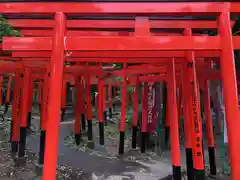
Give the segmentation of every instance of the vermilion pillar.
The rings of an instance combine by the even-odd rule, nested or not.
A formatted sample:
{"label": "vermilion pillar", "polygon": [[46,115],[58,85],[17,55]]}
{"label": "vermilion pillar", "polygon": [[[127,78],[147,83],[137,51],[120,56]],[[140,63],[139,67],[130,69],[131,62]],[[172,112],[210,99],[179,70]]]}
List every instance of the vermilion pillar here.
{"label": "vermilion pillar", "polygon": [[20,135],[19,148],[18,155],[19,157],[23,157],[25,154],[26,145],[27,127],[28,126],[27,119],[29,106],[28,104],[29,92],[31,80],[31,72],[30,68],[25,68],[23,73],[20,74],[20,78],[24,79],[23,80],[23,85],[22,92],[20,89],[21,97],[21,103],[20,122]]}
{"label": "vermilion pillar", "polygon": [[112,86],[110,83],[108,86],[108,103],[109,117],[110,121],[112,118]]}
{"label": "vermilion pillar", "polygon": [[90,76],[87,76],[86,79],[86,93],[87,109],[87,114],[88,130],[88,139],[89,143],[93,144],[93,136],[92,121],[92,109],[91,96],[92,98],[91,93],[91,91]]}
{"label": "vermilion pillar", "polygon": [[175,69],[175,63],[173,58],[171,61],[172,62],[168,64],[168,75],[167,73],[168,78],[167,87],[168,91],[167,102],[167,115],[170,125],[170,132],[171,148],[172,156],[173,174],[173,179],[176,180],[181,180],[181,170],[180,153],[179,134],[178,120],[177,107],[176,87],[176,83],[175,74],[176,76]]}
{"label": "vermilion pillar", "polygon": [[81,87],[82,89],[81,85],[82,87],[80,80],[81,82],[81,78],[82,77],[78,76],[76,77],[75,78],[75,95],[76,93],[75,98],[76,96],[75,105],[75,141],[77,145],[80,145],[81,133],[81,113],[82,113],[81,109],[82,97],[82,92],[83,94]]}
{"label": "vermilion pillar", "polygon": [[209,159],[210,168],[210,172],[212,175],[216,175],[216,170],[215,153],[215,148],[213,132],[212,114],[210,104],[210,98],[209,91],[208,80],[204,80],[204,95],[203,93],[204,97],[204,111],[206,119],[206,129],[208,145]]}
{"label": "vermilion pillar", "polygon": [[138,108],[139,104],[138,106],[138,101],[139,85],[139,80],[137,77],[137,80],[136,85],[132,94],[133,104],[133,114],[132,129],[132,148],[135,149],[136,147],[137,141],[137,137],[138,121],[138,110],[139,112]]}
{"label": "vermilion pillar", "polygon": [[106,92],[107,89],[105,85],[103,88],[103,111],[104,123],[106,127],[108,125],[107,118],[107,108],[106,99],[107,95],[106,97],[107,90]]}
{"label": "vermilion pillar", "polygon": [[239,117],[238,98],[237,93],[236,76],[234,59],[233,50],[233,44],[231,35],[231,31],[230,14],[228,11],[231,4],[225,3],[225,8],[218,18],[218,31],[220,36],[222,47],[221,55],[220,60],[221,71],[223,83],[224,100],[226,112],[226,120],[228,136],[229,146],[231,169],[232,180],[239,180],[240,162],[240,145],[239,141],[240,133],[240,121]]}
{"label": "vermilion pillar", "polygon": [[80,95],[79,93],[80,97],[80,103],[79,105],[80,109],[79,109],[81,113],[81,126],[83,131],[87,130],[86,129],[86,125],[85,112],[85,98],[84,87],[84,83],[85,81],[83,76],[81,76],[80,85],[79,83],[79,87]]}
{"label": "vermilion pillar", "polygon": [[43,165],[44,163],[44,155],[45,149],[46,135],[47,123],[48,117],[47,118],[48,112],[49,94],[49,78],[50,80],[49,73],[49,67],[48,67],[46,72],[44,76],[43,87],[43,95],[41,108],[40,123],[41,132],[40,133],[40,138],[39,155],[39,162],[38,160],[39,165]]}
{"label": "vermilion pillar", "polygon": [[[126,111],[127,95],[127,82],[126,75],[123,76],[122,87],[122,94],[121,92],[122,96],[121,101],[122,101],[121,110],[120,129],[120,133],[119,150],[119,154],[123,154],[124,152],[124,143],[125,135],[126,119]],[[124,66],[126,67],[126,63]]]}
{"label": "vermilion pillar", "polygon": [[56,180],[57,153],[58,155],[58,140],[60,124],[60,116],[61,102],[62,84],[63,78],[64,56],[64,41],[66,25],[66,18],[63,13],[57,12],[54,17],[55,21],[55,32],[53,37],[52,46],[52,55],[50,64],[51,64],[50,78],[49,95],[48,114],[47,129],[46,140],[45,159],[44,157],[45,165],[43,171],[43,180]]}
{"label": "vermilion pillar", "polygon": [[[202,84],[201,79],[200,81],[198,77],[197,81],[198,79],[197,84],[197,95],[199,107],[200,119],[201,125],[202,123],[202,106],[201,108],[202,104],[201,106],[202,100],[201,102],[200,88],[201,84],[200,86],[201,82]],[[202,138],[202,148],[203,156],[204,170],[205,168],[205,162],[204,147],[204,141]]]}
{"label": "vermilion pillar", "polygon": [[[186,51],[186,59],[184,62],[184,66],[187,67],[187,71],[183,73],[186,73],[188,78],[187,82],[187,87],[189,87],[189,93],[190,95],[188,101],[189,101],[188,105],[189,111],[190,120],[192,129],[191,134],[192,132],[192,139],[191,137],[192,142],[193,154],[195,173],[195,180],[204,180],[205,178],[204,165],[203,153],[202,142],[202,126],[200,110],[200,106],[198,94],[197,83],[196,73],[195,58],[194,52],[190,51]],[[184,30],[184,35],[187,36],[191,36],[192,32],[190,28],[188,28]]]}
{"label": "vermilion pillar", "polygon": [[181,74],[182,82],[182,89],[183,103],[183,107],[184,125],[184,135],[185,145],[186,157],[187,175],[188,180],[194,180],[193,161],[193,155],[191,139],[192,138],[191,135],[192,135],[191,131],[193,130],[191,125],[190,112],[190,104],[189,95],[190,91],[190,87],[188,83],[188,70],[186,64],[187,63],[182,63],[182,72],[181,70],[182,76]]}
{"label": "vermilion pillar", "polygon": [[31,125],[31,121],[32,113],[31,115],[32,107],[32,101],[33,97],[34,85],[33,80],[31,75],[30,79],[31,77],[30,81],[29,90],[28,105],[28,111],[27,124],[27,128],[30,129]]}
{"label": "vermilion pillar", "polygon": [[100,145],[104,145],[104,125],[103,110],[103,94],[104,84],[104,80],[100,78],[98,80],[98,111],[99,127],[99,141]]}
{"label": "vermilion pillar", "polygon": [[14,154],[15,153],[18,151],[19,139],[19,122],[20,116],[19,118],[20,112],[20,94],[21,82],[22,84],[20,77],[20,69],[17,69],[16,74],[15,72],[14,83],[14,93],[12,108],[12,113],[11,132],[11,150]]}
{"label": "vermilion pillar", "polygon": [[144,86],[142,92],[143,90],[142,97],[142,115],[141,132],[141,152],[144,153],[145,153],[146,149],[147,141],[146,143],[147,139],[147,123],[148,107],[148,83],[144,83]]}

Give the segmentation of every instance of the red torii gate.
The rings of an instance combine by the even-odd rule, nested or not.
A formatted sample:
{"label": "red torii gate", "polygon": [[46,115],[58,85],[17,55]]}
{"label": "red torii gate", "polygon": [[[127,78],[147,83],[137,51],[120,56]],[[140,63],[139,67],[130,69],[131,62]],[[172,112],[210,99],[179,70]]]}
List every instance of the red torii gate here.
{"label": "red torii gate", "polygon": [[[83,34],[92,35],[116,35],[119,33],[114,32],[108,33],[104,32],[86,31],[68,31],[67,35],[85,35]],[[193,28],[200,28],[200,26],[203,28],[216,28],[216,22],[212,21],[191,21]],[[44,34],[42,30],[30,30],[28,31],[22,30],[23,35],[40,36],[49,36],[54,32],[52,31],[46,31],[46,29]],[[44,23],[42,24],[47,25],[45,28],[50,24],[50,22],[45,20],[43,22],[34,20],[29,22],[24,21],[20,20],[21,21],[15,21],[15,25],[16,25],[16,23],[19,28],[20,26],[19,22],[24,24],[24,26],[38,27],[38,23]],[[108,21],[103,22],[94,20],[93,22],[89,21],[83,20],[78,21],[74,20],[76,21],[70,21],[71,25],[71,28],[75,23],[77,27],[77,24],[81,22],[85,22],[85,27],[89,27],[88,26],[92,27],[94,22],[96,24],[103,24],[104,28],[108,27],[104,24]],[[155,23],[151,20],[151,24],[156,25],[154,26],[152,27],[157,27],[156,24],[158,23],[158,26],[161,25],[166,28],[176,28],[173,24],[171,24],[173,21],[170,24],[168,23],[163,23],[167,21],[155,21]],[[177,28],[181,28],[185,28],[190,26],[190,21],[182,21],[178,22],[182,25],[178,26],[177,27]],[[115,23],[115,28],[123,28],[126,26],[121,26],[124,22],[124,21],[118,21],[121,22],[119,27],[119,23]],[[169,35],[169,33],[157,33],[157,35]],[[92,61],[98,61],[99,63],[99,59],[95,58],[91,58]],[[130,21],[125,21],[125,23],[126,24],[130,27],[129,23]],[[74,58],[70,61],[82,60]],[[170,57],[177,54],[168,53],[171,55],[169,55]],[[213,54],[207,53],[211,56],[219,56]],[[172,33],[170,34],[172,35],[178,34],[179,33]],[[107,62],[111,60],[103,59]],[[203,56],[205,55],[201,53],[202,57]],[[113,27],[113,24],[110,26]],[[110,23],[112,22],[114,21],[110,21]],[[135,22],[131,21],[131,23]],[[142,61],[140,60],[138,59],[138,61]],[[235,22],[231,23],[234,24],[234,23]],[[131,61],[133,60],[132,58]]]}
{"label": "red torii gate", "polygon": [[[31,12],[48,13],[53,12],[96,14],[142,14],[181,15],[209,14],[210,13],[219,15],[219,29],[225,34],[220,34],[220,37],[205,37],[205,43],[203,42],[203,38],[186,37],[182,38],[151,38],[137,38],[124,38],[120,40],[119,38],[108,38],[104,47],[104,38],[94,38],[99,44],[94,47],[86,46],[80,43],[80,48],[88,50],[140,50],[168,50],[172,49],[187,50],[201,50],[204,48],[212,50],[222,50],[220,61],[222,66],[223,77],[224,90],[226,110],[230,149],[230,155],[233,179],[237,179],[237,171],[240,165],[238,165],[239,156],[237,153],[239,149],[239,146],[234,138],[239,136],[238,131],[233,131],[240,126],[239,122],[231,122],[230,119],[238,118],[238,111],[236,87],[235,72],[233,61],[233,56],[232,52],[234,43],[234,47],[236,50],[235,37],[231,38],[229,15],[229,12],[239,13],[239,4],[209,3],[184,4],[176,3],[172,3],[169,5],[158,3],[151,3],[127,4],[125,9],[121,7],[121,3],[114,3],[114,7],[111,3],[101,3],[82,4],[78,6],[80,4],[64,4],[56,6],[50,3],[46,10],[30,7],[34,9],[29,9],[20,4],[3,6],[5,8],[0,8],[0,12],[4,12],[13,13],[16,7],[15,11],[27,13]],[[53,42],[53,51],[52,62],[56,67],[60,67],[60,69],[53,71],[52,78],[56,84],[61,89],[60,84],[62,77],[62,65],[59,59],[63,60],[64,54],[64,15],[60,13],[57,13],[55,17],[57,22],[55,38]],[[44,179],[48,178],[53,179],[55,178],[56,157],[52,157],[51,163],[46,163],[44,170]],[[50,159],[50,154],[56,152],[57,147],[57,143],[54,143],[51,149],[47,148],[46,151],[46,160]],[[51,107],[52,117],[48,123],[49,126],[55,125],[52,119],[53,118],[58,115],[56,106],[55,107],[48,105]],[[67,50],[80,50],[73,46],[78,45],[71,42],[71,38],[66,38]],[[58,131],[58,127],[54,133],[48,134],[47,145],[51,145],[50,140],[57,139]],[[54,85],[50,84],[50,90],[51,98],[50,103],[51,105],[53,99],[61,96],[58,92],[55,97],[52,89]],[[37,46],[29,48],[21,48],[18,50],[33,50],[41,47],[35,44]],[[198,155],[198,152],[203,151],[198,147],[194,147],[194,156]],[[86,43],[93,40],[92,38],[80,38]],[[176,44],[179,41],[187,43],[182,47]],[[195,168],[203,169],[201,164],[195,164]],[[130,39],[135,42],[129,45],[125,42]],[[201,175],[195,175],[200,179],[202,179],[202,173]],[[121,47],[118,46],[119,41],[121,41]],[[47,44],[42,42],[43,38],[41,38],[42,45]],[[231,62],[227,61],[230,56]],[[48,46],[47,50],[52,50]],[[60,107],[60,102],[56,105]],[[165,44],[160,44],[161,42],[165,42]],[[210,47],[206,40],[210,43]],[[61,51],[63,53],[56,54]],[[18,45],[11,48],[16,48]],[[43,48],[39,49],[42,50],[46,50]],[[154,40],[156,42],[149,42]]]}
{"label": "red torii gate", "polygon": [[[109,29],[113,28],[120,29],[125,29],[134,28],[135,26],[135,21],[133,20],[67,20],[66,24],[67,28],[78,28],[76,29],[85,28],[89,28],[94,29],[98,28],[105,29]],[[168,20],[170,21],[164,20],[150,20],[150,27],[153,28],[174,29],[188,28],[197,29],[216,29],[218,26],[216,21],[210,20]],[[10,19],[8,22],[11,26],[17,29],[22,29],[23,27],[34,28],[50,28],[48,29],[54,28],[54,21],[52,20],[32,20],[14,19]],[[231,21],[231,26],[235,25],[235,21]]]}

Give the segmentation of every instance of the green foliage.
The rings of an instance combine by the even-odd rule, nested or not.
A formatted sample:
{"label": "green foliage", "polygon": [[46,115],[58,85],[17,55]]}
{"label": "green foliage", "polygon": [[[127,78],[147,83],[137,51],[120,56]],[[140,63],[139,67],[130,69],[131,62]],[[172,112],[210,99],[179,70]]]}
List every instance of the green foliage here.
{"label": "green foliage", "polygon": [[116,76],[115,78],[114,76],[114,81],[122,81],[122,77],[118,76]]}
{"label": "green foliage", "polygon": [[21,35],[19,31],[15,30],[9,25],[7,20],[1,15],[0,16],[0,42],[2,42],[2,37],[6,36],[13,37],[20,37]]}

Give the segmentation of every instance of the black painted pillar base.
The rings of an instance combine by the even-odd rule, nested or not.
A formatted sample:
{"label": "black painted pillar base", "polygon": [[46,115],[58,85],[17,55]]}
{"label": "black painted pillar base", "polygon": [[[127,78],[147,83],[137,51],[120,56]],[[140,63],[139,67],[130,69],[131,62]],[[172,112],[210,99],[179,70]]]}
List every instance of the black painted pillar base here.
{"label": "black painted pillar base", "polygon": [[146,140],[147,132],[141,132],[141,153],[145,153],[146,151]]}
{"label": "black painted pillar base", "polygon": [[148,132],[146,132],[146,137],[145,141],[146,143],[146,147],[148,150],[151,149],[151,145],[150,138],[151,140],[150,133]]}
{"label": "black painted pillar base", "polygon": [[81,139],[81,134],[75,134],[75,141],[76,145],[80,145]]}
{"label": "black painted pillar base", "polygon": [[112,117],[113,112],[112,114],[112,108],[109,108],[109,118],[112,119],[113,115]]}
{"label": "black painted pillar base", "polygon": [[94,94],[92,94],[91,98],[91,102],[92,106],[95,106],[95,98],[96,98]]}
{"label": "black painted pillar base", "polygon": [[6,96],[4,95],[7,94],[3,92],[2,95],[2,104],[0,105],[4,105],[6,100]]}
{"label": "black painted pillar base", "polygon": [[61,121],[64,121],[65,112],[65,108],[62,108],[61,111]]}
{"label": "black painted pillar base", "polygon": [[41,104],[40,103],[38,104],[39,110],[41,113]]}
{"label": "black painted pillar base", "polygon": [[105,126],[108,126],[107,116],[107,112],[105,111],[103,112],[104,122]]}
{"label": "black painted pillar base", "polygon": [[9,103],[7,103],[9,102],[5,103],[4,115],[5,114],[8,112],[9,107]]}
{"label": "black painted pillar base", "polygon": [[88,121],[88,141],[92,141],[93,139],[93,135],[92,124],[92,120],[88,120],[87,123]]}
{"label": "black painted pillar base", "polygon": [[172,166],[173,172],[173,180],[181,180],[181,167],[179,166],[173,166],[175,165]]}
{"label": "black painted pillar base", "polygon": [[18,155],[19,157],[23,157],[25,156],[26,142],[27,128],[28,127],[20,127],[20,139],[19,144]]}
{"label": "black painted pillar base", "polygon": [[204,147],[204,143],[202,139],[202,146],[203,158],[204,168],[204,172],[205,170],[205,160]]}
{"label": "black painted pillar base", "polygon": [[32,113],[30,112],[28,112],[27,121],[27,128],[30,129],[31,129],[31,121],[32,115],[31,117]]}
{"label": "black painted pillar base", "polygon": [[203,170],[196,170],[195,168],[195,179],[193,180],[205,180],[205,171]]}
{"label": "black painted pillar base", "polygon": [[137,139],[137,126],[133,126],[132,129],[132,148],[135,149],[136,149]]}
{"label": "black painted pillar base", "polygon": [[186,160],[187,172],[187,176],[188,180],[194,180],[194,176],[193,161],[193,157],[192,157],[193,155],[192,148],[186,148]]}
{"label": "black painted pillar base", "polygon": [[19,142],[13,141],[11,143],[11,152],[13,153],[17,153],[18,151]]}
{"label": "black painted pillar base", "polygon": [[10,137],[9,142],[13,141],[12,140],[13,130],[13,120],[11,120],[10,125]]}
{"label": "black painted pillar base", "polygon": [[100,145],[104,145],[104,123],[103,122],[99,122],[99,143]]}
{"label": "black painted pillar base", "polygon": [[85,114],[83,112],[81,115],[81,119],[82,131],[85,131],[86,129],[86,123]]}
{"label": "black painted pillar base", "polygon": [[168,148],[170,137],[170,127],[168,126],[169,127],[165,127],[165,143],[164,141],[165,145],[165,148]]}
{"label": "black painted pillar base", "polygon": [[94,141],[88,141],[87,143],[87,147],[90,149],[94,149],[95,145]]}
{"label": "black painted pillar base", "polygon": [[116,106],[114,102],[112,106],[113,107],[113,111],[116,112]]}
{"label": "black painted pillar base", "polygon": [[119,145],[119,153],[120,155],[124,154],[124,144],[125,134],[124,130],[122,133],[120,130],[120,134]]}
{"label": "black painted pillar base", "polygon": [[209,157],[210,170],[210,174],[215,176],[217,173],[216,167],[215,154],[215,147],[208,147]]}
{"label": "black painted pillar base", "polygon": [[41,129],[40,136],[40,140],[39,155],[39,160],[38,161],[39,165],[43,165],[44,163],[44,159],[45,145],[46,135],[46,131],[42,130]]}

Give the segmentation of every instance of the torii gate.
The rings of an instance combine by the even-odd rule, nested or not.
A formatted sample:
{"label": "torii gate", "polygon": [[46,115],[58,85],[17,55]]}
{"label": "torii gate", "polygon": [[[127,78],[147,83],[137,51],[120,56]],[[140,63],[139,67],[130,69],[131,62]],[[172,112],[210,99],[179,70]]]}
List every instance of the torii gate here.
{"label": "torii gate", "polygon": [[[87,32],[88,31],[70,31],[66,34],[69,36],[80,35],[84,35],[84,33],[87,35],[117,35],[117,33],[96,32],[92,33],[91,31]],[[27,35],[34,36],[49,36],[53,33],[52,31],[48,31],[44,34],[43,35],[43,31],[36,30],[34,31],[22,31],[23,34],[29,36]],[[202,52],[200,53],[200,57],[203,56],[215,57],[220,55],[219,52],[211,52],[211,53],[206,51],[206,53]],[[89,61],[90,59],[88,58],[74,58],[71,60],[67,59],[66,61],[77,61],[75,60],[82,61]],[[175,53],[170,52],[169,54],[169,51],[167,55],[165,52],[165,56],[170,56],[168,57],[176,56],[180,56],[181,53],[180,53],[176,51]],[[206,24],[210,22],[206,22],[203,26],[203,23],[200,23],[202,26],[203,29],[205,26],[209,28],[216,28],[216,23],[215,26],[212,26],[213,23],[209,25],[208,24]],[[165,27],[175,27],[173,28],[179,27],[186,27],[190,26],[189,21],[187,25],[184,24],[186,23],[180,22],[184,25],[179,26],[169,25]],[[29,23],[24,22],[20,21],[21,22],[26,24],[24,25],[32,26],[36,26],[36,20],[35,22],[33,21]],[[91,57],[91,61],[95,62],[96,61],[100,61],[100,59],[98,58],[92,58]],[[195,21],[197,25],[193,26],[193,28],[199,28],[199,22]],[[111,59],[106,57],[103,62],[107,62],[111,61]],[[169,33],[159,33],[156,35],[169,35]],[[48,22],[49,25],[51,21],[45,21],[41,23],[45,23]],[[129,62],[132,62],[133,60],[132,56],[129,60]],[[96,21],[94,23],[99,24],[103,24],[105,23],[96,22]],[[144,60],[139,60],[138,58],[138,62],[144,62]],[[30,53],[26,52],[24,54],[25,56]],[[79,23],[78,21],[74,21],[75,24]],[[88,21],[86,21],[86,26],[88,26]],[[161,56],[164,56],[162,52],[161,51]],[[171,35],[175,35],[177,34],[171,33]],[[183,51],[182,56],[184,56],[184,52]],[[168,59],[166,59],[166,62],[170,60]],[[34,54],[35,56],[37,55],[38,56],[35,52]],[[115,58],[117,62],[119,60]],[[190,21],[193,23],[194,23],[194,21]],[[43,60],[47,60],[49,59],[45,59]],[[119,27],[123,28],[122,26]],[[92,26],[94,25],[92,24],[91,24]],[[115,26],[117,26],[116,23]],[[158,61],[157,58],[156,61]],[[16,23],[19,21],[15,22]],[[126,62],[126,57],[125,60]],[[116,76],[116,71],[115,74]]]}
{"label": "torii gate", "polygon": [[[94,14],[98,13],[119,14],[166,14],[187,14],[189,15],[198,13],[203,14],[210,13],[219,15],[219,29],[225,34],[220,34],[220,37],[160,37],[144,37],[138,38],[134,37],[120,38],[116,37],[100,38],[89,38],[83,37],[79,38],[79,42],[77,37],[71,38],[64,38],[64,14],[60,13],[56,13],[55,20],[57,21],[56,32],[53,42],[53,51],[52,62],[57,71],[52,71],[51,78],[54,83],[50,85],[50,101],[49,110],[52,112],[48,124],[49,128],[57,124],[52,120],[59,115],[60,101],[55,101],[57,106],[50,106],[54,104],[52,100],[59,98],[61,93],[53,93],[53,86],[61,88],[63,60],[64,54],[63,50],[88,50],[163,50],[177,49],[182,50],[202,50],[203,48],[211,50],[221,50],[221,59],[222,71],[224,75],[223,79],[225,99],[228,130],[229,137],[230,153],[231,158],[233,179],[237,179],[237,171],[240,165],[238,165],[239,155],[237,154],[239,146],[234,138],[239,136],[237,129],[240,125],[237,121],[233,123],[228,119],[238,118],[238,112],[236,86],[235,74],[232,51],[233,47],[237,50],[236,37],[231,38],[229,16],[229,12],[234,12],[239,13],[239,4],[209,3],[186,4],[175,3],[168,5],[159,3],[143,4],[145,3],[131,4],[128,3],[123,10],[121,4],[112,4],[104,3],[89,4],[70,4],[61,4],[64,6],[54,6],[54,4],[47,4],[47,9],[43,10],[36,7],[31,7],[31,10],[27,8],[20,4],[17,4],[15,12],[33,12],[31,11],[42,13],[56,12],[71,13],[80,13]],[[30,48],[26,45],[18,50],[51,50],[51,40],[46,38],[35,39],[31,37],[32,43]],[[57,127],[52,133],[47,134],[47,147],[52,144],[52,147],[46,149],[46,161],[50,158],[50,154],[56,154],[57,147],[57,143],[50,140],[57,139],[58,131]],[[52,157],[51,162],[47,163],[44,169],[44,179],[55,179],[56,157]],[[0,7],[0,12],[13,12],[14,5]],[[197,157],[201,151],[198,142],[194,148],[194,156]],[[203,179],[202,171],[196,174],[197,179]],[[21,44],[14,44],[16,46],[8,48],[7,43],[4,49],[17,48]],[[194,165],[196,169],[202,169],[202,163]],[[184,42],[187,44],[181,44],[181,48],[177,42]],[[135,41],[128,45],[129,40]],[[41,48],[38,43],[46,47]],[[231,62],[225,60],[230,57]],[[195,140],[200,141],[197,135]],[[196,129],[200,128],[198,123]],[[90,43],[97,41],[97,44]],[[66,47],[63,46],[66,41]],[[122,44],[120,47],[118,43]],[[193,65],[194,68],[194,60]]]}

